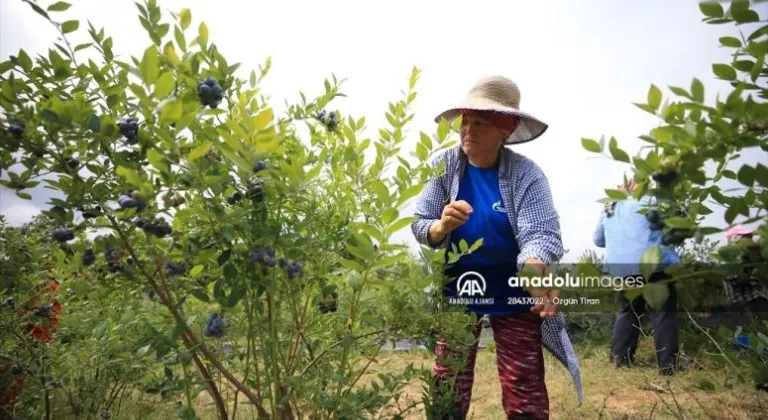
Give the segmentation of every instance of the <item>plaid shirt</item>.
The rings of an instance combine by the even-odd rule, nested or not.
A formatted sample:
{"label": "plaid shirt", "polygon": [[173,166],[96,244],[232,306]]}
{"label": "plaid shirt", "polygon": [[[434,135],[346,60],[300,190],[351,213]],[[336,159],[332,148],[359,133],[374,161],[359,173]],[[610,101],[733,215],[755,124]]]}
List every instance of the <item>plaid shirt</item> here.
{"label": "plaid shirt", "polygon": [[[540,167],[531,160],[503,146],[499,160],[499,175],[500,191],[507,215],[520,249],[517,264],[519,270],[528,258],[536,258],[549,265],[559,261],[564,253],[560,232],[559,217],[555,209],[547,179]],[[411,226],[412,232],[419,243],[437,250],[450,245],[450,234],[439,244],[431,246],[427,241],[429,227],[441,218],[443,208],[448,202],[456,200],[460,182],[467,160],[459,145],[443,152],[432,161],[433,168],[445,161],[445,173],[428,181],[419,197],[414,214],[417,219]],[[582,392],[579,363],[566,330],[565,318],[561,312],[555,317],[544,317],[542,324],[542,343],[569,371],[572,376],[580,406],[582,402]]]}

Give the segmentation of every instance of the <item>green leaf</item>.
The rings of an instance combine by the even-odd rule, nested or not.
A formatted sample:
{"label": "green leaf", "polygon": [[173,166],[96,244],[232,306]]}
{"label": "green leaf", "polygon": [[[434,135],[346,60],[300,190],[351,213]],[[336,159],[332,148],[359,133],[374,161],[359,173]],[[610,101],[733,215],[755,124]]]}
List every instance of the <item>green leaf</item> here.
{"label": "green leaf", "polygon": [[461,239],[459,245],[459,249],[461,252],[462,253],[467,253],[469,249],[469,246],[466,240],[465,239]]}
{"label": "green leaf", "polygon": [[99,116],[94,114],[89,117],[88,124],[88,128],[95,133],[99,133],[101,126],[101,121]]}
{"label": "green leaf", "polygon": [[719,3],[715,1],[711,1],[707,0],[708,1],[703,1],[699,3],[699,7],[702,13],[706,16],[716,18],[720,18],[724,16],[724,11],[722,7]]}
{"label": "green leaf", "polygon": [[673,86],[669,86],[669,88],[674,94],[691,99],[693,99],[693,97],[684,89],[679,87]]}
{"label": "green leaf", "polygon": [[47,8],[48,11],[55,12],[64,11],[68,9],[71,5],[68,3],[59,1],[51,5]]}
{"label": "green leaf", "polygon": [[691,85],[691,91],[694,101],[701,103],[703,103],[705,98],[705,89],[703,84],[698,78],[693,78]]}
{"label": "green leaf", "polygon": [[753,168],[748,165],[743,165],[739,170],[737,174],[737,178],[740,183],[749,187],[750,187],[755,183],[756,173],[755,168]]}
{"label": "green leaf", "polygon": [[619,200],[623,200],[628,198],[628,195],[626,191],[623,191],[615,189],[605,189],[605,191],[607,195],[610,199]]}
{"label": "green leaf", "polygon": [[602,152],[602,149],[600,145],[597,141],[590,139],[586,138],[582,138],[581,140],[583,148],[591,152],[598,153]]}
{"label": "green leaf", "polygon": [[147,85],[151,85],[157,80],[159,73],[159,63],[157,50],[154,45],[146,49],[139,70],[142,78]]}
{"label": "green leaf", "polygon": [[416,219],[416,217],[406,217],[397,221],[390,225],[387,229],[387,234],[390,235],[397,232],[407,226],[411,225]]}
{"label": "green leaf", "polygon": [[387,209],[382,213],[382,222],[384,225],[388,225],[394,221],[395,220],[396,220],[399,215],[398,209],[394,208],[391,207]]}
{"label": "green leaf", "polygon": [[694,223],[687,219],[682,217],[670,217],[665,220],[666,225],[674,228],[691,229],[695,228],[696,226]]}
{"label": "green leaf", "polygon": [[179,100],[175,99],[168,102],[162,107],[160,114],[160,120],[161,124],[166,125],[179,121],[182,117],[183,113],[183,103]]}
{"label": "green leaf", "polygon": [[662,97],[662,93],[659,88],[652,84],[648,92],[647,97],[648,103],[654,110],[658,110],[659,106],[661,105]]}
{"label": "green leaf", "polygon": [[209,32],[207,26],[204,22],[202,22],[199,27],[199,36],[200,42],[202,46],[206,46],[207,45],[208,37]]}
{"label": "green leaf", "polygon": [[739,24],[759,22],[760,18],[757,12],[748,9],[746,10],[740,10],[732,13],[733,19]]}
{"label": "green leaf", "polygon": [[65,22],[61,24],[61,29],[64,34],[66,34],[75,31],[79,28],[79,21],[75,20],[71,20]]}
{"label": "green leaf", "polygon": [[646,302],[655,310],[660,310],[669,297],[670,293],[669,289],[666,283],[648,283],[643,290],[643,296]]}
{"label": "green leaf", "polygon": [[138,174],[135,170],[123,166],[119,166],[116,170],[116,173],[123,178],[124,178],[127,183],[134,186],[138,186],[141,185],[142,181]]}
{"label": "green leaf", "polygon": [[727,37],[721,37],[719,40],[721,44],[722,45],[728,47],[737,48],[742,46],[741,41],[734,37],[725,36]]}
{"label": "green leaf", "polygon": [[660,263],[662,254],[660,249],[657,245],[648,249],[642,254],[640,263],[641,265],[641,273],[646,282],[650,279],[651,275],[656,269]]}
{"label": "green leaf", "polygon": [[735,69],[727,64],[717,63],[712,65],[712,69],[714,74],[720,78],[724,80],[735,80],[737,75]]}
{"label": "green leaf", "polygon": [[733,62],[733,66],[736,70],[745,71],[752,71],[752,68],[755,64],[755,62],[751,60],[737,60]]}
{"label": "green leaf", "polygon": [[699,388],[705,391],[715,391],[716,389],[715,385],[713,383],[706,379],[702,379],[699,381],[698,388]]}
{"label": "green leaf", "polygon": [[613,158],[616,160],[628,163],[631,163],[630,157],[626,152],[619,148],[616,139],[612,136],[609,142],[609,150]]}
{"label": "green leaf", "polygon": [[768,168],[760,163],[757,163],[754,173],[754,178],[760,185],[764,187],[768,187]]}
{"label": "green leaf", "polygon": [[266,128],[272,121],[274,117],[273,108],[266,108],[260,112],[256,116],[252,118],[252,122],[254,129],[258,131]]}
{"label": "green leaf", "polygon": [[154,149],[149,149],[147,152],[147,160],[156,168],[162,172],[167,174],[170,173],[170,168],[166,159],[164,155]]}
{"label": "green leaf", "polygon": [[398,198],[397,205],[402,205],[403,203],[419,194],[423,189],[423,184],[417,184],[407,188],[406,190],[402,192]]}
{"label": "green leaf", "polygon": [[173,73],[169,72],[164,72],[159,78],[155,86],[155,92],[154,90],[155,99],[161,100],[166,98],[172,91],[174,87],[175,82]]}
{"label": "green leaf", "polygon": [[190,25],[191,21],[191,13],[189,9],[185,8],[181,10],[179,14],[180,18],[180,24],[182,29],[185,29]]}
{"label": "green leaf", "polygon": [[204,269],[204,266],[202,265],[197,265],[191,269],[189,273],[190,278],[191,277],[195,277],[199,275]]}
{"label": "green leaf", "polygon": [[208,153],[214,143],[208,141],[191,150],[187,158],[190,163],[194,162],[194,161]]}

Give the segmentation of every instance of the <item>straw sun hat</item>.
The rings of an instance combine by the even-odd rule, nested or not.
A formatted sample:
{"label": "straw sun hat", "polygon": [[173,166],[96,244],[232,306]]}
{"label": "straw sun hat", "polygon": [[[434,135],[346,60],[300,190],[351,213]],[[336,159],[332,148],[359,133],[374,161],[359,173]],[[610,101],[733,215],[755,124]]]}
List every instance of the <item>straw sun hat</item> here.
{"label": "straw sun hat", "polygon": [[465,110],[484,111],[493,111],[518,117],[519,122],[517,127],[509,137],[504,140],[504,144],[517,144],[531,141],[542,135],[547,130],[548,125],[535,117],[519,109],[521,97],[520,91],[516,83],[509,79],[501,76],[488,76],[477,81],[467,94],[463,102],[443,112],[434,119],[438,123],[444,118],[450,121],[461,115],[461,111]]}

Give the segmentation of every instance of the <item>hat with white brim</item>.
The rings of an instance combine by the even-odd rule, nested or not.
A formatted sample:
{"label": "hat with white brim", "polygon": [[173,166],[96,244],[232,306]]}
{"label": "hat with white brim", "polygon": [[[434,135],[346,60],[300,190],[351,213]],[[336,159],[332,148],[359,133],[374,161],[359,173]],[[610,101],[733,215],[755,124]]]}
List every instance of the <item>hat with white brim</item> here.
{"label": "hat with white brim", "polygon": [[466,110],[489,112],[497,112],[517,117],[519,121],[516,128],[509,137],[504,140],[504,144],[518,144],[531,141],[542,135],[547,130],[548,125],[537,118],[520,110],[520,103],[521,95],[517,84],[511,80],[502,76],[489,76],[481,79],[471,88],[463,102],[443,112],[434,119],[438,124],[443,118],[450,121],[461,115],[461,111]]}

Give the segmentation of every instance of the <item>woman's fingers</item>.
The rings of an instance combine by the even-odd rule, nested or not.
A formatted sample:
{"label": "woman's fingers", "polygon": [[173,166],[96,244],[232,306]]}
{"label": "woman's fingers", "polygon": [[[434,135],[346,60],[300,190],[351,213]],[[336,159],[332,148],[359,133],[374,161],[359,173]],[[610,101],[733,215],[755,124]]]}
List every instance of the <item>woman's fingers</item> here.
{"label": "woman's fingers", "polygon": [[465,223],[468,219],[468,215],[463,213],[460,211],[454,208],[446,208],[445,212],[444,210],[444,215],[447,216],[452,217]]}

